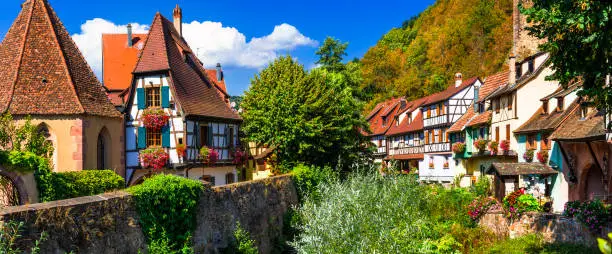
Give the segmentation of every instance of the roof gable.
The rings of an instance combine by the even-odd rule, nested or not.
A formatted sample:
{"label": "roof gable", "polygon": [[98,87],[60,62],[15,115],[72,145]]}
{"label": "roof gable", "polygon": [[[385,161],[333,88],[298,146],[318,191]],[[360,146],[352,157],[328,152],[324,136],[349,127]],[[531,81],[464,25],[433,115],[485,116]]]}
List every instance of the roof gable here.
{"label": "roof gable", "polygon": [[112,91],[121,91],[129,88],[132,80],[132,73],[137,62],[140,50],[143,48],[148,34],[133,34],[132,37],[133,46],[128,48],[127,34],[102,34],[103,78],[103,83],[106,88]]}
{"label": "roof gable", "polygon": [[115,117],[120,117],[120,114],[109,101],[101,85],[84,59],[76,45],[51,7],[46,0],[29,0],[22,5],[22,9],[0,46],[0,94],[0,112],[9,112],[16,115],[49,115],[86,114]]}
{"label": "roof gable", "polygon": [[469,87],[475,83],[480,80],[476,77],[473,77],[462,82],[462,84],[458,86],[453,85],[449,86],[446,90],[433,94],[429,96],[427,102],[423,105],[429,105],[444,101],[450,98],[456,94]]}
{"label": "roof gable", "polygon": [[[198,117],[233,120],[241,120],[241,117],[227,105],[218,90],[217,86],[213,86],[200,62],[186,43],[178,33],[171,22],[158,13],[157,13],[140,57],[136,66],[135,75],[165,71],[169,71],[169,82],[181,108],[187,117]],[[154,59],[158,59],[161,63],[153,63]]]}

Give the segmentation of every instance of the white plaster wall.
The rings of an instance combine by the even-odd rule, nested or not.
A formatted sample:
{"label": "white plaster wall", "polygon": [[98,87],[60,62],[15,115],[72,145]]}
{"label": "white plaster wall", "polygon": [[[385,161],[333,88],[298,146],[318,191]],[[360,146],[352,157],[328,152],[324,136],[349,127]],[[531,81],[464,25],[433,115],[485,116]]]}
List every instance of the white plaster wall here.
{"label": "white plaster wall", "polygon": [[[455,163],[450,154],[425,154],[423,162],[419,162],[419,177],[420,181],[435,182],[453,182],[454,177],[458,175],[455,168]],[[429,163],[431,158],[433,158],[434,164],[434,168],[429,168]],[[449,168],[443,168],[445,160],[449,162]]]}

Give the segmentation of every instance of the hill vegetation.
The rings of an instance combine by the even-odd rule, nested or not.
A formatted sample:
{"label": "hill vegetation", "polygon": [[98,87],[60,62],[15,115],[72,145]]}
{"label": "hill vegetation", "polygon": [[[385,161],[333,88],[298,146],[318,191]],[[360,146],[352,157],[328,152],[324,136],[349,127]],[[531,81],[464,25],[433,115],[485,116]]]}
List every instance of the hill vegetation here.
{"label": "hill vegetation", "polygon": [[455,72],[461,72],[464,77],[479,76],[483,77],[499,71],[504,67],[512,42],[512,0],[439,0],[421,14],[404,22],[401,27],[393,29],[383,36],[361,59],[361,67],[363,78],[362,89],[369,97],[369,103],[366,108],[372,108],[376,103],[394,96],[406,96],[410,100],[446,89]]}

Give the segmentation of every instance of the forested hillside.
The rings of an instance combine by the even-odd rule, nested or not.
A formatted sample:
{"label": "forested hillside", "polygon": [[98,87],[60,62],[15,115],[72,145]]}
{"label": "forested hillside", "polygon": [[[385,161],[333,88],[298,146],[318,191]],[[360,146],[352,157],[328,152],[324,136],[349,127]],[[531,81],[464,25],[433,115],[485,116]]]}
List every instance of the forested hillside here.
{"label": "forested hillside", "polygon": [[401,27],[393,29],[383,36],[376,45],[367,52],[361,61],[363,78],[362,89],[370,98],[368,109],[380,101],[395,96],[406,96],[410,100],[445,89],[456,72],[462,72],[464,77],[479,76],[483,77],[501,70],[506,62],[512,41],[512,0],[439,0],[418,16],[405,21]]}

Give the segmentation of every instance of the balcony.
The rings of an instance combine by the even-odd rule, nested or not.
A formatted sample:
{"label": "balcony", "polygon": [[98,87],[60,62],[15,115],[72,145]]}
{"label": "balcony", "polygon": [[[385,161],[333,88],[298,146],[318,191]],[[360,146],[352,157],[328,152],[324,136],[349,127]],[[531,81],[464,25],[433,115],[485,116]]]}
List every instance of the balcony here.
{"label": "balcony", "polygon": [[382,156],[386,155],[386,147],[381,147],[377,148],[375,152],[374,151],[374,156]]}
{"label": "balcony", "polygon": [[424,152],[427,153],[449,152],[451,151],[451,144],[448,142],[446,143],[426,144],[424,147]]}
{"label": "balcony", "polygon": [[448,115],[444,114],[444,115],[427,118],[424,119],[424,127],[437,126],[446,124],[450,123],[449,120]]}
{"label": "balcony", "polygon": [[389,155],[393,155],[410,154],[416,154],[423,153],[424,151],[424,147],[422,146],[411,146],[413,147],[394,148],[389,150]]}

